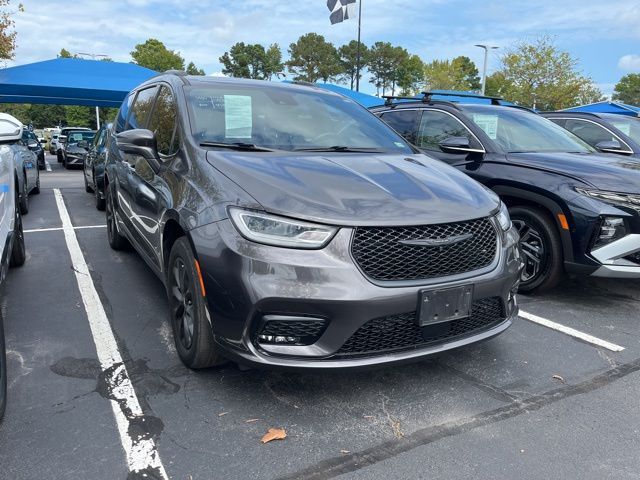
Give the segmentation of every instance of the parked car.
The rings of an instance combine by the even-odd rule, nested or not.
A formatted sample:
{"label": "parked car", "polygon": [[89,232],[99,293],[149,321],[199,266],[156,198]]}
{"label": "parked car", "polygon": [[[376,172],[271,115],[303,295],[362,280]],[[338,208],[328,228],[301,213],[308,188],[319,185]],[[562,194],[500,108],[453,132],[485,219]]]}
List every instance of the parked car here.
{"label": "parked car", "polygon": [[53,155],[55,155],[57,151],[57,144],[59,137],[59,133],[53,133],[50,140],[49,141],[49,153]]}
{"label": "parked car", "polygon": [[515,294],[521,266],[515,229],[497,196],[455,169],[420,153],[365,109],[341,95],[309,86],[270,82],[163,74],[139,86],[125,99],[115,123],[116,141],[109,143],[105,179],[107,234],[112,249],[124,248],[129,242],[167,285],[169,314],[179,358],[190,368],[212,367],[230,358],[240,362],[271,366],[321,368],[361,366],[405,361],[490,338],[504,331],[517,313]]}
{"label": "parked car", "polygon": [[63,150],[64,150],[67,137],[67,134],[72,131],[89,131],[89,128],[81,127],[66,127],[61,129],[57,139],[55,143],[55,149],[56,147],[55,153],[57,157],[58,163],[62,163],[63,159]]}
{"label": "parked car", "polygon": [[34,133],[26,129],[23,130],[22,140],[28,147],[30,150],[36,154],[37,162],[37,168],[40,170],[44,170],[46,165],[45,164],[45,154],[44,149],[42,145],[39,140]]}
{"label": "parked car", "polygon": [[64,168],[68,169],[73,166],[82,166],[89,146],[93,141],[96,132],[89,130],[83,130],[81,131],[68,131],[66,137],[62,151],[62,163]]}
{"label": "parked car", "polygon": [[[6,278],[8,268],[20,266],[24,263],[26,257],[21,213],[18,204],[19,194],[17,178],[20,172],[16,159],[21,157],[24,149],[17,143],[22,141],[22,124],[12,116],[0,112],[0,236],[1,240],[0,245],[0,284],[3,288]],[[0,421],[4,414],[6,405],[7,387],[7,378],[5,345],[2,308],[0,310]]]}
{"label": "parked car", "polygon": [[640,118],[616,114],[565,112],[542,112],[543,116],[571,132],[593,147],[601,152],[619,154],[629,156],[640,157]]}
{"label": "parked car", "polygon": [[12,143],[12,150],[16,153],[14,161],[16,167],[18,184],[19,200],[19,207],[22,215],[27,214],[29,210],[29,194],[40,194],[40,176],[38,166],[37,154],[32,149],[36,148],[34,141],[27,136],[22,131],[20,139]]}
{"label": "parked car", "polygon": [[565,271],[604,277],[640,277],[640,162],[598,153],[583,141],[552,122],[527,109],[501,105],[499,100],[486,97],[485,105],[437,100],[428,94],[421,100],[403,101],[388,100],[386,105],[371,109],[380,117],[424,152],[456,167],[495,191],[508,207],[513,222],[519,230],[525,263],[520,286],[521,291],[543,290],[557,285]]}
{"label": "parked car", "polygon": [[105,206],[104,191],[104,170],[108,145],[112,138],[112,130],[113,124],[103,124],[96,134],[85,155],[83,163],[84,180],[86,192],[95,194],[95,205],[98,210],[104,210]]}

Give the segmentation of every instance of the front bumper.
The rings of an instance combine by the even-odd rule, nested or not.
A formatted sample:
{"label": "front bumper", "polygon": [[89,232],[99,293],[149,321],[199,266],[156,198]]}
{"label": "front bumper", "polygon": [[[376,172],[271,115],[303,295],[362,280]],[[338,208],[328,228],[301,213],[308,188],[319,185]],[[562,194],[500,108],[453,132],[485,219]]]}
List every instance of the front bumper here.
{"label": "front bumper", "polygon": [[[375,285],[362,274],[351,258],[350,245],[353,229],[342,228],[328,246],[321,250],[297,250],[261,245],[242,238],[228,219],[190,231],[203,274],[214,337],[229,357],[241,362],[257,365],[298,368],[334,368],[355,367],[407,361],[490,338],[506,330],[517,315],[517,306],[514,294],[522,265],[517,246],[517,232],[510,232],[511,244],[500,242],[496,261],[489,271],[426,281],[419,285],[385,286]],[[370,356],[336,357],[336,353],[358,329],[371,320],[417,311],[419,291],[457,286],[473,284],[473,301],[499,296],[504,306],[504,316],[486,328],[468,335],[428,346],[389,352]],[[327,320],[326,327],[320,337],[310,345],[262,344],[257,337],[265,316],[289,316]]]}
{"label": "front bumper", "polygon": [[66,164],[69,165],[83,165],[85,160],[81,157],[79,157],[67,155],[65,159]]}
{"label": "front bumper", "polygon": [[618,278],[640,278],[640,234],[629,234],[622,238],[597,249],[592,250],[591,254],[596,260],[602,264],[592,275],[597,277]]}

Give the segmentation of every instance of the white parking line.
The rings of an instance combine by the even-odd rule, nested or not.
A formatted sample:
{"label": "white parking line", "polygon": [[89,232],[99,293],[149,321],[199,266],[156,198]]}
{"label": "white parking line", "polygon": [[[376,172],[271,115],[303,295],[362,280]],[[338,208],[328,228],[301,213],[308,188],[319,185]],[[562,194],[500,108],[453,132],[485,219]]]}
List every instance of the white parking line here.
{"label": "white parking line", "polygon": [[[24,230],[23,233],[34,233],[43,232],[60,231],[64,230],[64,227],[52,227],[50,228],[28,229]],[[106,225],[91,225],[87,226],[80,226],[70,227],[75,230],[88,229],[102,228],[106,228]]]}
{"label": "white parking line", "polygon": [[47,161],[45,161],[45,165],[46,169],[47,172],[51,172],[52,170],[50,163]]}
{"label": "white parking line", "polygon": [[519,313],[520,317],[537,324],[553,329],[595,345],[615,352],[623,351],[626,348],[598,338],[591,335],[563,325],[538,316],[521,310]]}
{"label": "white parking line", "polygon": [[154,478],[169,479],[156,447],[155,442],[152,438],[145,438],[142,432],[135,436],[136,429],[133,422],[143,418],[143,413],[132,384],[105,311],[91,278],[88,266],[83,255],[61,193],[59,189],[53,190],[73,268],[90,326],[97,353],[107,385],[111,388],[111,398],[110,402],[116,421],[122,445],[126,454],[129,471],[134,474],[149,475],[152,471]]}

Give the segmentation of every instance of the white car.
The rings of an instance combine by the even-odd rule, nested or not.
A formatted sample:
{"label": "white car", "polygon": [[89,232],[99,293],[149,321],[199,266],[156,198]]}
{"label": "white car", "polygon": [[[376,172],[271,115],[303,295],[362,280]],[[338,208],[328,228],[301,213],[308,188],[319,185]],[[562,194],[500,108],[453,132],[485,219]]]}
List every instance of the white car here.
{"label": "white car", "polygon": [[[26,255],[22,222],[22,216],[18,205],[19,191],[18,175],[16,159],[23,155],[25,149],[18,144],[22,138],[23,127],[20,121],[7,114],[0,113],[0,250],[0,285],[4,285],[5,278],[9,267],[21,266],[25,262]],[[2,312],[0,310],[0,419],[3,416],[6,404],[7,376]]]}

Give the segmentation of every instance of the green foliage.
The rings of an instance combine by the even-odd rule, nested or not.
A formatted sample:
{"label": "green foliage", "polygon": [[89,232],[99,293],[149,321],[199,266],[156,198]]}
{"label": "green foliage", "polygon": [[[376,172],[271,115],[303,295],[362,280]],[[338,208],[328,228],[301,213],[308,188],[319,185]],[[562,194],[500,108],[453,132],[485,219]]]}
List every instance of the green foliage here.
{"label": "green foliage", "polygon": [[186,73],[190,75],[203,76],[205,75],[205,71],[199,68],[192,62],[191,62],[187,65],[186,69]]}
{"label": "green foliage", "polygon": [[[16,46],[16,33],[14,29],[14,25],[15,23],[12,17],[15,12],[7,10],[10,5],[10,0],[0,0],[0,59],[10,59],[14,58],[14,53]],[[22,4],[18,4],[18,11],[22,13],[23,9]]]}
{"label": "green foliage", "polygon": [[435,60],[425,65],[424,71],[426,86],[428,90],[446,90],[469,91],[475,91],[480,89],[480,79],[478,74],[478,70],[474,63],[466,56],[460,56],[450,60]]}
{"label": "green foliage", "polygon": [[502,76],[498,77],[502,82],[500,88],[504,97],[521,105],[530,106],[543,110],[555,110],[565,108],[582,103],[586,99],[594,100],[602,97],[601,93],[589,78],[583,76],[577,69],[577,61],[567,52],[559,50],[550,37],[544,36],[531,43],[522,42],[509,49],[502,59],[502,67],[499,71]]}
{"label": "green foliage", "polygon": [[158,72],[163,72],[167,70],[184,70],[184,66],[185,62],[182,56],[177,52],[169,49],[160,41],[156,39],[147,39],[144,43],[136,45],[131,53],[134,63]]}
{"label": "green foliage", "polygon": [[60,51],[60,52],[58,55],[59,58],[77,58],[77,55],[74,55],[70,52],[64,48],[63,47]]}
{"label": "green foliage", "polygon": [[281,52],[279,46],[276,44],[271,45],[267,50],[260,44],[247,44],[240,42],[233,45],[229,52],[225,52],[219,59],[223,66],[223,74],[235,77],[257,79],[271,79],[272,76],[283,69],[281,58]]}
{"label": "green foliage", "polygon": [[628,74],[622,77],[616,85],[614,89],[613,99],[627,104],[640,106],[640,74],[636,73]]}
{"label": "green foliage", "polygon": [[[96,129],[95,107],[75,106],[24,104],[4,104],[2,108],[4,113],[8,113],[16,117],[25,125],[33,124],[35,128],[43,128],[59,126],[81,126]],[[100,108],[100,116],[101,122],[113,122],[118,111],[118,108]]]}
{"label": "green foliage", "polygon": [[391,94],[395,94],[395,89],[402,74],[400,67],[404,62],[409,62],[410,56],[406,49],[399,47],[394,47],[390,42],[377,42],[370,48],[368,68],[372,76],[370,83],[375,84],[378,95],[382,89],[382,95],[386,94],[387,89],[391,89]]}
{"label": "green foliage", "polygon": [[290,73],[294,74],[294,79],[302,81],[315,82],[319,80],[326,82],[340,75],[342,69],[340,63],[340,58],[337,50],[333,44],[326,41],[323,36],[315,33],[309,33],[302,36],[294,43],[290,44],[289,51],[290,59],[287,64]]}
{"label": "green foliage", "polygon": [[408,96],[417,94],[421,92],[424,86],[424,63],[418,55],[409,55],[399,64],[397,84],[401,89],[401,95],[406,95]]}
{"label": "green foliage", "polygon": [[[353,40],[347,44],[343,45],[338,49],[342,78],[345,82],[350,83],[350,87],[353,91],[356,81],[357,62],[358,42]],[[362,77],[362,73],[369,61],[369,50],[367,46],[361,43],[360,48],[360,80]]]}

